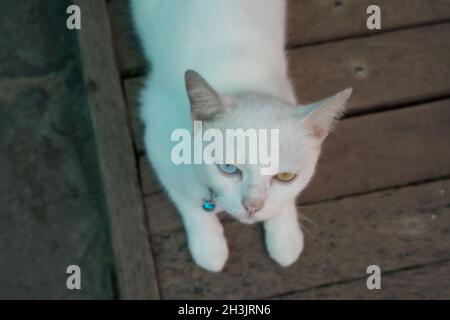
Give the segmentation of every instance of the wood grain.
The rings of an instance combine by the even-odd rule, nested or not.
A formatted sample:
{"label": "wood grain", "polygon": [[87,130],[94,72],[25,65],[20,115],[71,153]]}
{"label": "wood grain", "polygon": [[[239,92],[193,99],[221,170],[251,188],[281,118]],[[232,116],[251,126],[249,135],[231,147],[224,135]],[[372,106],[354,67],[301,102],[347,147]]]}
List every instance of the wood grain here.
{"label": "wood grain", "polygon": [[[445,0],[421,0],[417,1],[403,0],[319,0],[312,1],[305,0],[288,0],[288,46],[293,47],[351,37],[368,35],[390,30],[450,20],[450,3]],[[369,30],[366,25],[368,15],[366,11],[369,5],[378,5],[381,10],[381,30]]]}
{"label": "wood grain", "polygon": [[[393,190],[374,193],[304,207],[300,209],[303,217],[312,220],[314,224],[304,224],[306,231],[306,245],[305,250],[299,261],[288,268],[281,268],[267,256],[259,226],[249,227],[236,222],[225,224],[225,232],[230,246],[230,258],[223,272],[218,274],[213,274],[202,270],[195,265],[188,252],[184,231],[163,233],[154,237],[154,246],[161,287],[162,297],[170,299],[253,299],[265,298],[353,279],[360,279],[365,284],[367,266],[374,264],[379,265],[384,273],[391,271],[450,259],[450,179],[441,181]],[[395,298],[401,298],[402,288],[397,291],[391,291]],[[352,293],[348,291],[348,296],[353,298]],[[413,289],[413,283],[408,288]]]}
{"label": "wood grain", "polygon": [[447,56],[450,49],[450,23],[443,24],[379,34],[367,37],[323,44],[315,46],[301,48],[289,51],[290,73],[296,93],[301,102],[309,102],[322,99],[347,87],[353,87],[354,91],[348,107],[348,114],[358,114],[405,105],[421,101],[450,96],[450,61]]}
{"label": "wood grain", "polygon": [[112,239],[115,256],[120,298],[125,299],[153,299],[159,297],[153,259],[145,222],[144,208],[138,183],[138,176],[127,119],[126,108],[122,91],[120,78],[113,52],[111,34],[105,1],[77,0],[73,2],[78,5],[83,13],[82,28],[78,33],[84,73],[92,120],[94,128],[100,169],[104,191],[105,201],[109,216]]}
{"label": "wood grain", "polygon": [[279,299],[289,299],[293,300],[306,299],[322,300],[327,299],[356,299],[360,300],[365,299],[382,299],[389,300],[398,299],[407,300],[412,299],[427,300],[450,299],[450,261],[440,262],[405,270],[396,271],[385,275],[382,273],[380,290],[368,290],[366,284],[366,278],[360,279],[346,283],[333,285],[321,288],[306,290],[301,292],[279,297]]}
{"label": "wood grain", "polygon": [[[367,15],[366,10],[369,5],[374,4],[379,5],[382,11],[382,32],[394,29],[403,28],[424,24],[441,22],[450,19],[450,2],[446,0],[347,0],[343,1],[323,0],[288,0],[288,22],[287,41],[288,47],[292,47],[345,38],[372,34],[381,32],[368,30],[366,26]],[[145,65],[145,60],[140,52],[138,42],[134,33],[129,13],[129,2],[122,0],[110,0],[109,8],[121,75],[127,75],[142,72]]]}

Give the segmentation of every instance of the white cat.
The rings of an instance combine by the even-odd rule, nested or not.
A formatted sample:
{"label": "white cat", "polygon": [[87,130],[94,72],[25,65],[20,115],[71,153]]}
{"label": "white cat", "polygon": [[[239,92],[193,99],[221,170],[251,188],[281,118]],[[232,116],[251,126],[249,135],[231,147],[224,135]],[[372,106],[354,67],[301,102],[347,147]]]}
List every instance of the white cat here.
{"label": "white cat", "polygon": [[[180,213],[187,233],[189,247],[196,264],[214,273],[222,270],[228,256],[228,249],[222,226],[215,213],[225,211],[244,223],[264,222],[266,244],[270,256],[282,266],[288,266],[297,260],[303,248],[303,235],[298,221],[295,198],[305,187],[313,175],[324,138],[328,135],[336,118],[343,113],[345,104],[351,93],[351,88],[323,101],[305,106],[298,106],[288,75],[285,49],[285,0],[131,0],[132,16],[145,53],[153,68],[140,96],[141,118],[145,125],[145,143],[148,156],[159,179]],[[223,130],[227,128],[278,128],[280,132],[280,160],[279,175],[263,177],[256,165],[174,165],[170,157],[174,143],[170,140],[172,132],[178,128],[192,129],[192,120],[201,120],[206,126]],[[202,202],[209,197],[211,189],[217,194],[215,211],[209,212],[203,209]]]}

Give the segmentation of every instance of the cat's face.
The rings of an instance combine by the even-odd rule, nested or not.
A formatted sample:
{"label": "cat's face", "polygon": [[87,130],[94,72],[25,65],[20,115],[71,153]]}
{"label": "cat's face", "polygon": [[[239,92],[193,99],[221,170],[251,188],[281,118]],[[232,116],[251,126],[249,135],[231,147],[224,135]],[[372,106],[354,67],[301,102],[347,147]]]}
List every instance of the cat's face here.
{"label": "cat's face", "polygon": [[[279,213],[284,205],[292,201],[306,186],[312,178],[321,149],[321,144],[331,129],[334,121],[344,110],[344,104],[350,95],[351,89],[322,102],[306,106],[294,106],[273,97],[261,94],[245,94],[229,97],[220,96],[199,74],[189,70],[186,74],[186,84],[191,106],[193,120],[202,121],[204,129],[211,128],[219,129],[225,135],[226,129],[257,129],[279,129],[278,167],[274,174],[261,175],[262,164],[241,164],[231,163],[211,165],[204,164],[205,183],[217,193],[216,201],[222,209],[243,223],[252,223],[269,219]],[[225,149],[225,153],[238,151]]]}

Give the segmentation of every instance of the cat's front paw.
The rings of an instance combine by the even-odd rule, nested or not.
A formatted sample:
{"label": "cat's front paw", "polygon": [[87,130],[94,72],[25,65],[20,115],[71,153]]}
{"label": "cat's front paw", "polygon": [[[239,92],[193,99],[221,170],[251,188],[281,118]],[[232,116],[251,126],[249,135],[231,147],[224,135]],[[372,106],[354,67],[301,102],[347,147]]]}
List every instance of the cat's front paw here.
{"label": "cat's front paw", "polygon": [[299,257],[303,249],[304,245],[303,233],[300,228],[294,228],[281,232],[276,232],[275,230],[269,231],[266,235],[266,244],[270,257],[274,259],[277,263],[284,267],[286,267],[294,263]]}
{"label": "cat's front paw", "polygon": [[189,244],[190,250],[194,260],[198,266],[211,272],[220,272],[223,268],[228,258],[229,252],[227,243],[225,237],[221,234],[199,234],[195,235],[190,239]]}

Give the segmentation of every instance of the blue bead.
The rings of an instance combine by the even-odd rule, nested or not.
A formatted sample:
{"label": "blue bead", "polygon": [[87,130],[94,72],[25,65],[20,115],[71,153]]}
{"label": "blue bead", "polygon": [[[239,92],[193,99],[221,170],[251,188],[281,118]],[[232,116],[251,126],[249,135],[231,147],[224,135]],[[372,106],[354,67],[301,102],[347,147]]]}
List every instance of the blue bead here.
{"label": "blue bead", "polygon": [[202,205],[203,209],[207,211],[212,211],[214,210],[216,206],[214,202],[207,200],[205,200]]}

